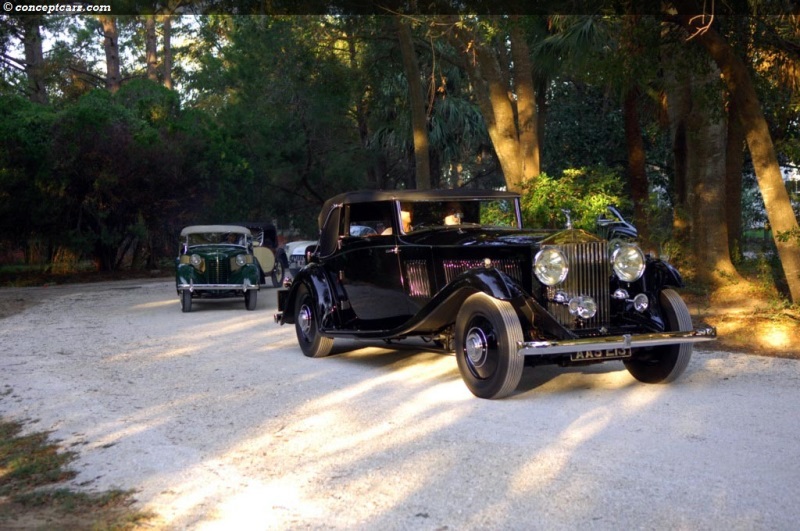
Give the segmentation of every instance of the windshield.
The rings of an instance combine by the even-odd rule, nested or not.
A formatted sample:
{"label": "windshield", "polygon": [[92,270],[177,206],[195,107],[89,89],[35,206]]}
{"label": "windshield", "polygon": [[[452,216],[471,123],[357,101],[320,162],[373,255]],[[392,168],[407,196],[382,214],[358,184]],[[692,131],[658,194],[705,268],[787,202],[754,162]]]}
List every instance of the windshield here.
{"label": "windshield", "polygon": [[209,233],[193,233],[188,235],[187,238],[188,246],[209,245],[216,245],[223,244],[243,246],[246,245],[246,235],[242,233],[232,232],[211,232]]}
{"label": "windshield", "polygon": [[515,201],[511,199],[466,199],[457,201],[430,201],[407,203],[401,203],[401,215],[405,232],[412,232],[433,227],[454,226],[473,226],[507,228],[519,228]]}

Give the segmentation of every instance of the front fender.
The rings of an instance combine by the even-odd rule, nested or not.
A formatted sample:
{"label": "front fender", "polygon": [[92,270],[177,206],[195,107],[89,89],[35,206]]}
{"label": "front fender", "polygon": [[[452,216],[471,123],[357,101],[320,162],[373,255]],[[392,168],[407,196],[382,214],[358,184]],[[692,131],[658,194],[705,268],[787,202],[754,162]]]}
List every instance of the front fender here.
{"label": "front fender", "polygon": [[526,296],[520,286],[510,277],[494,267],[474,269],[465,272],[443,289],[441,293],[446,293],[461,290],[466,290],[472,292],[482,292],[494,298],[502,300],[510,300]]}
{"label": "front fender", "polygon": [[468,292],[465,297],[474,292],[480,291],[497,299],[505,300],[511,303],[517,314],[524,329],[532,328],[534,324],[554,336],[560,338],[572,338],[574,334],[561,325],[534,297],[524,291],[522,287],[513,279],[507,275],[493,268],[481,270],[472,270],[465,273],[452,284],[462,292]]}
{"label": "front fender", "polygon": [[660,259],[652,258],[648,258],[645,271],[643,276],[644,288],[648,291],[655,293],[659,292],[665,288],[669,287],[680,288],[685,286],[681,275],[676,268],[667,262]]}
{"label": "front fender", "polygon": [[279,309],[281,313],[278,324],[294,324],[295,318],[295,305],[298,291],[303,287],[309,291],[312,297],[317,303],[317,309],[318,327],[322,329],[331,327],[330,323],[324,322],[332,318],[336,306],[332,287],[321,268],[315,264],[311,264],[298,272],[286,294],[279,296]]}
{"label": "front fender", "polygon": [[494,298],[511,302],[513,306],[519,310],[524,304],[526,296],[523,290],[512,278],[493,267],[468,270],[457,277],[440,291],[423,307],[418,311],[414,318],[399,329],[391,331],[399,336],[423,329],[429,331],[441,330],[455,323],[455,317],[465,300],[471,295],[478,292],[482,292]]}
{"label": "front fender", "polygon": [[181,263],[179,262],[176,269],[176,286],[183,284],[189,284],[197,280],[197,276],[196,271],[194,267],[187,263]]}

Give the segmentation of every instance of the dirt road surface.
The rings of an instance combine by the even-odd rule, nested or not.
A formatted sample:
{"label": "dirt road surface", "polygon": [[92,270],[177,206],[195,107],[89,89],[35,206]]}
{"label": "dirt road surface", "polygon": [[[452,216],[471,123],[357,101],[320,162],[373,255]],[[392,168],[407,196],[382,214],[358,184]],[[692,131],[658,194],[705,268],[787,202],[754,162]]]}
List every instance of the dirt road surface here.
{"label": "dirt road surface", "polygon": [[241,300],[196,302],[192,313],[183,314],[171,280],[161,279],[0,290],[0,303],[18,310],[0,320],[0,416],[31,421],[30,430],[51,430],[66,448],[78,451],[76,487],[90,490],[135,489],[139,507],[157,512],[162,528],[217,529],[673,529],[796,529],[800,515],[800,361],[709,351],[696,352],[685,376],[672,386],[637,384],[617,362],[576,369],[550,367],[527,369],[517,393],[499,402],[473,398],[459,378],[454,358],[414,343],[390,349],[381,343],[337,343],[336,355],[323,359],[306,359],[297,348],[293,327],[274,325],[275,289],[262,290],[257,311],[247,312]]}

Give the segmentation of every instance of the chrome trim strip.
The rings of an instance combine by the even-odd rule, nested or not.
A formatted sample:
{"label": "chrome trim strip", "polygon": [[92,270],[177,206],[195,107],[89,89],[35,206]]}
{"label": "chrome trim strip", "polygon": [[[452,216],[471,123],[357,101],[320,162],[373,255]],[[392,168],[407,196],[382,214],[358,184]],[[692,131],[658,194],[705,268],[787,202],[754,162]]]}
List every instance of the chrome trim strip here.
{"label": "chrome trim strip", "polygon": [[517,342],[518,355],[530,356],[560,354],[593,350],[604,350],[620,348],[634,348],[702,342],[715,340],[717,336],[715,328],[707,326],[685,331],[640,334],[634,335],[628,334],[598,338],[586,338],[557,341],[543,341]]}
{"label": "chrome trim strip", "polygon": [[260,286],[247,283],[243,285],[237,284],[179,284],[177,286],[177,291],[186,290],[194,291],[201,290],[216,290],[223,289],[230,290],[232,289],[245,291],[252,290],[258,290]]}

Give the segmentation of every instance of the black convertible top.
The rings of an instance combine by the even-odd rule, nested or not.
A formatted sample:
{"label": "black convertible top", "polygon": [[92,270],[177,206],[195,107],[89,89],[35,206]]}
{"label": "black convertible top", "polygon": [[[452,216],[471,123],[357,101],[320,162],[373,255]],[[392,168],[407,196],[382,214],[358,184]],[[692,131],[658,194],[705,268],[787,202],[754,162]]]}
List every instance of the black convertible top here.
{"label": "black convertible top", "polygon": [[247,228],[251,230],[256,237],[256,231],[261,231],[263,234],[263,245],[272,248],[276,247],[277,239],[277,230],[274,224],[263,221],[244,221],[236,224]]}
{"label": "black convertible top", "polygon": [[399,200],[404,202],[461,200],[478,199],[513,199],[519,197],[519,194],[505,191],[487,190],[476,190],[460,188],[461,189],[417,190],[367,190],[348,192],[336,195],[325,202],[318,218],[318,227],[322,229],[329,212],[335,205]]}

